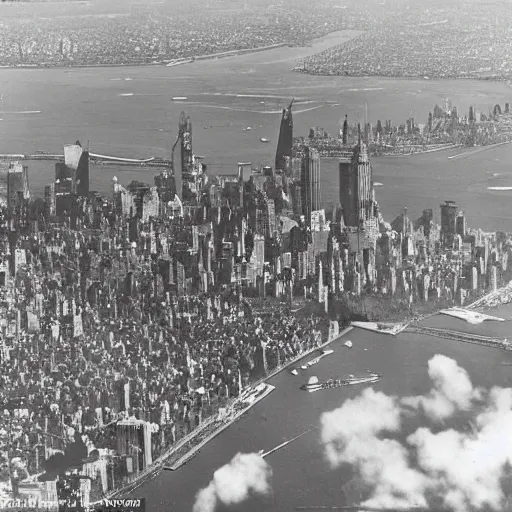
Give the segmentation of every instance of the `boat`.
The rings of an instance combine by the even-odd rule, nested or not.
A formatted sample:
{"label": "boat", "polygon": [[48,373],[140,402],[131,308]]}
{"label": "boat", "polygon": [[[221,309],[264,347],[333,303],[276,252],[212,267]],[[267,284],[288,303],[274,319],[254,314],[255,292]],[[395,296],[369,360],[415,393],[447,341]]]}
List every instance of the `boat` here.
{"label": "boat", "polygon": [[263,143],[267,143],[270,141],[266,138],[260,138],[260,141]]}
{"label": "boat", "polygon": [[307,366],[311,366],[317,363],[324,357],[333,353],[335,351],[330,349],[328,350],[324,350],[322,354],[307,363]]}
{"label": "boat", "polygon": [[298,373],[297,369],[293,369],[291,372],[291,374],[296,375],[294,376],[298,375]]}
{"label": "boat", "polygon": [[353,343],[349,340],[347,340],[344,344],[346,347],[351,348],[353,347]]}
{"label": "boat", "polygon": [[172,101],[184,101],[188,99],[187,97],[183,96],[177,96],[179,97],[174,97],[173,96]]}
{"label": "boat", "polygon": [[352,376],[347,378],[335,379],[330,379],[324,382],[319,382],[317,377],[314,376],[309,379],[307,384],[305,384],[300,388],[309,392],[313,392],[324,389],[336,388],[337,387],[354,385],[365,384],[373,384],[377,382],[382,378],[382,374],[376,373],[368,373],[367,375],[358,377]]}

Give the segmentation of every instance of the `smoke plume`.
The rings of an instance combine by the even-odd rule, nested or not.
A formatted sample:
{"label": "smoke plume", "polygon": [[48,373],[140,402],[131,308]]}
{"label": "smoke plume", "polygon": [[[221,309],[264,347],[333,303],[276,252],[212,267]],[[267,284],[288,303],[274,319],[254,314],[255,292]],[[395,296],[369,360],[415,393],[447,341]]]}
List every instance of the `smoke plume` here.
{"label": "smoke plume", "polygon": [[[401,400],[367,388],[359,397],[348,400],[338,409],[323,414],[321,418],[321,439],[325,449],[325,456],[333,469],[348,463],[358,472],[359,476],[371,490],[371,496],[364,504],[370,507],[393,508],[397,509],[417,506],[437,508],[441,506],[455,512],[484,511],[502,512],[510,506],[510,488],[505,492],[505,482],[512,463],[512,390],[496,387],[488,391],[474,388],[466,371],[458,366],[455,361],[443,356],[437,355],[429,361],[428,372],[433,384],[432,390],[425,396],[407,397]],[[472,416],[471,428],[460,432],[454,428],[438,429],[461,411]],[[409,433],[403,420],[410,417],[411,411],[415,414],[415,419],[429,423]],[[405,442],[396,440],[400,436]]]}
{"label": "smoke plume", "polygon": [[239,453],[227,464],[216,471],[210,484],[205,488],[198,492],[192,512],[214,512],[217,506],[221,504],[229,506],[241,503],[252,495],[267,496],[272,492],[271,483],[272,471],[270,467],[260,455],[254,453],[244,454]]}

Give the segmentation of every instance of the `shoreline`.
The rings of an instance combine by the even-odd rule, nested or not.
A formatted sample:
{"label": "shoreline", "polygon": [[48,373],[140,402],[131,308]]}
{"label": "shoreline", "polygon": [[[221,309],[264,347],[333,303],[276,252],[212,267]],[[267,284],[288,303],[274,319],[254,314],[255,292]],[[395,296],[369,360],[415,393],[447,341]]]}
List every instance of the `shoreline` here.
{"label": "shoreline", "polygon": [[43,64],[21,65],[1,65],[0,69],[6,69],[10,70],[17,69],[32,69],[36,70],[49,69],[62,69],[66,70],[83,69],[108,68],[127,68],[131,67],[135,68],[152,67],[173,67],[187,64],[191,64],[197,61],[209,60],[252,53],[256,53],[287,46],[293,47],[293,43],[285,42],[265,46],[252,48],[233,50],[211,54],[204,54],[196,56],[185,57],[155,62],[133,63],[115,64],[117,63],[98,64]]}
{"label": "shoreline", "polygon": [[[0,65],[0,70],[5,69],[9,70],[18,69],[32,69],[36,70],[49,69],[58,69],[71,70],[75,69],[114,68],[127,68],[131,67],[135,68],[151,67],[173,67],[188,64],[192,64],[197,61],[203,61],[256,53],[284,47],[309,49],[335,34],[358,32],[356,34],[337,42],[333,42],[333,44],[324,49],[320,49],[319,52],[324,51],[329,48],[341,45],[354,38],[360,35],[361,31],[346,29],[325,34],[301,45],[296,43],[288,42],[277,43],[270,45],[261,46],[231,50],[209,54],[204,54],[185,57],[177,57],[154,62],[130,63],[114,64],[116,63],[96,64],[75,64],[71,63],[65,64],[61,63],[55,64],[44,63],[36,64]],[[297,56],[290,60],[297,60],[305,57]]]}
{"label": "shoreline", "polygon": [[431,81],[462,80],[470,80],[494,82],[498,82],[503,83],[512,88],[512,79],[508,77],[470,77],[464,76],[456,77],[458,76],[441,77],[422,75],[412,75],[398,76],[382,74],[333,74],[313,73],[305,71],[303,68],[294,68],[292,72],[301,73],[310,76],[329,77],[331,78],[335,77],[358,78],[379,78],[384,79],[407,80],[411,81],[415,80],[424,82]]}
{"label": "shoreline", "polygon": [[[105,499],[111,499],[120,495],[124,495],[133,491],[156,476],[172,456],[179,450],[189,442],[193,441],[197,436],[203,432],[215,422],[216,414],[209,418],[201,425],[171,447],[133,480],[121,488],[112,491],[107,495],[98,501],[92,502],[93,505],[101,503]],[[353,330],[353,326],[348,326],[338,333],[338,335],[316,347],[302,353],[252,384],[248,389],[252,389],[264,382],[270,379],[297,362],[315,352],[321,350],[327,346],[339,340],[349,332]],[[231,418],[226,423],[219,426],[203,440],[194,446],[174,463],[174,465],[186,458],[186,463],[202,448],[208,443],[233,424],[247,411],[268,395],[263,395],[261,399],[254,402]],[[228,407],[234,405],[238,397],[230,403]]]}
{"label": "shoreline", "polygon": [[[386,157],[408,157],[416,155],[420,155],[430,153],[450,150],[462,147],[465,147],[460,144],[454,144],[444,147],[429,149],[428,150],[411,152],[406,154],[404,153],[390,153],[376,154],[372,156],[381,157],[379,156]],[[487,147],[489,146],[484,146]]]}
{"label": "shoreline", "polygon": [[[258,403],[267,397],[276,388],[273,386],[267,385],[265,392],[242,409],[238,411],[236,411],[224,425],[219,425],[213,432],[197,445],[176,460],[169,468],[174,472],[191,460],[194,456],[198,455],[201,449],[210,441],[214,439],[230,426],[238,420],[241,416],[247,412]],[[232,405],[237,404],[236,400]],[[220,422],[223,420],[216,420]]]}

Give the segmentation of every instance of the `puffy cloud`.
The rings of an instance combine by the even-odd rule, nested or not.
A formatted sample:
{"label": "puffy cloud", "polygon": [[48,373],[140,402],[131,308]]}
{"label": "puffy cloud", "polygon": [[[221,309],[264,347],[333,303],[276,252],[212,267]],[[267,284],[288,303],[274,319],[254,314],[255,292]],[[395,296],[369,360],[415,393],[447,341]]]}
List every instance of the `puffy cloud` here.
{"label": "puffy cloud", "polygon": [[384,432],[396,432],[400,430],[400,409],[396,398],[375,391],[371,388],[367,388],[360,397],[345,402],[340,408],[322,415],[321,420],[322,429],[321,433],[322,441],[325,445],[326,455],[332,467],[336,467],[344,463],[349,463],[356,467],[364,481],[374,487],[373,497],[365,504],[369,506],[392,507],[402,507],[410,504],[425,505],[424,490],[428,482],[426,476],[409,467],[407,450],[397,441],[389,439],[381,439],[377,436]]}
{"label": "puffy cloud", "polygon": [[428,363],[428,372],[429,376],[433,382],[433,388],[427,396],[406,397],[402,399],[402,404],[415,409],[422,408],[427,416],[433,420],[441,421],[448,418],[458,411],[466,411],[470,410],[474,402],[481,398],[481,391],[474,388],[466,370],[458,366],[457,362],[443,355],[435,355]]}
{"label": "puffy cloud", "polygon": [[[480,511],[502,512],[510,506],[510,487],[507,483],[512,463],[512,389],[494,388],[487,392],[474,388],[467,373],[451,359],[437,355],[429,361],[429,375],[433,382],[433,390],[427,395],[399,400],[368,388],[358,398],[347,400],[340,408],[322,415],[321,420],[322,431],[321,436],[327,458],[333,468],[345,463],[351,464],[357,471],[364,484],[370,486],[371,496],[363,505],[397,509],[418,506],[442,506],[455,512]],[[400,443],[396,438],[407,433],[401,419],[411,406],[415,410],[422,409],[430,420],[437,422],[446,419],[457,411],[465,411],[472,416],[472,430],[458,431],[452,428],[434,432],[425,425],[408,435],[404,443]],[[424,415],[416,418],[425,420]]]}
{"label": "puffy cloud", "polygon": [[193,512],[214,512],[219,503],[227,506],[241,503],[254,494],[265,496],[271,493],[272,489],[271,485],[272,469],[259,454],[243,454],[239,453],[227,464],[216,471],[210,484],[197,494]]}

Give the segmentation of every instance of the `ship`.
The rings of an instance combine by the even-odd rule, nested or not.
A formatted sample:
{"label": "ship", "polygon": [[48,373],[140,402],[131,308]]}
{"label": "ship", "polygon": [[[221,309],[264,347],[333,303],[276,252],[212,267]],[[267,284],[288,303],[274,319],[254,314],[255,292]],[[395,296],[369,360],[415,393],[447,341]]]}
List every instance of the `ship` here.
{"label": "ship", "polygon": [[267,143],[270,141],[266,138],[260,138],[260,141],[263,143]]}
{"label": "ship", "polygon": [[312,392],[324,389],[336,388],[337,387],[364,384],[373,384],[377,382],[382,378],[382,374],[369,372],[367,375],[358,377],[352,376],[347,378],[331,379],[325,382],[319,382],[317,377],[314,376],[309,379],[308,383],[301,386],[301,389]]}

